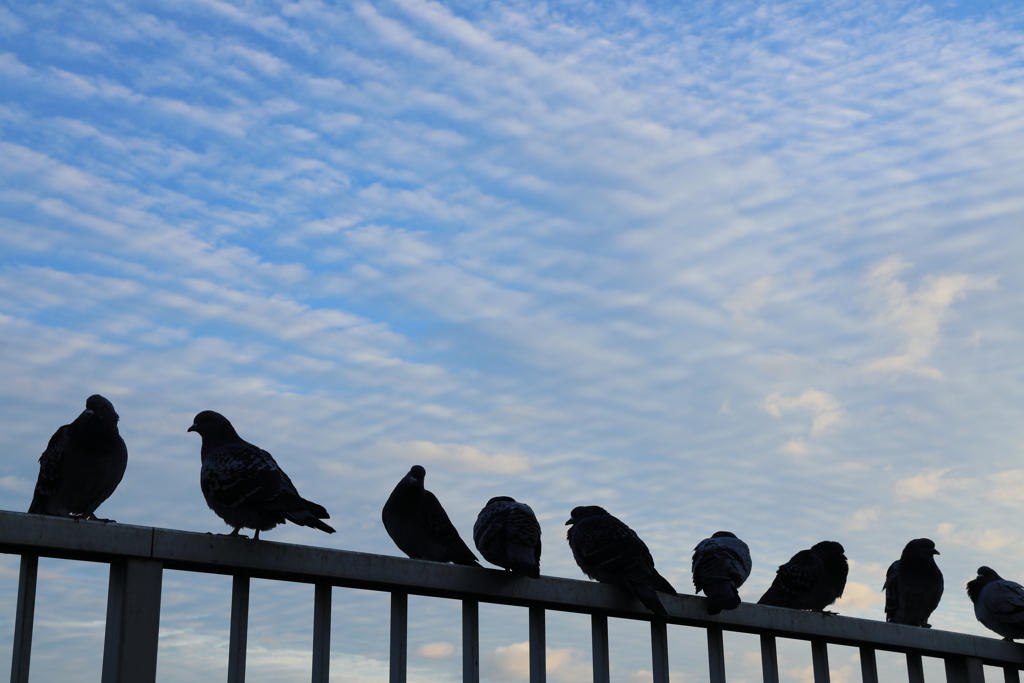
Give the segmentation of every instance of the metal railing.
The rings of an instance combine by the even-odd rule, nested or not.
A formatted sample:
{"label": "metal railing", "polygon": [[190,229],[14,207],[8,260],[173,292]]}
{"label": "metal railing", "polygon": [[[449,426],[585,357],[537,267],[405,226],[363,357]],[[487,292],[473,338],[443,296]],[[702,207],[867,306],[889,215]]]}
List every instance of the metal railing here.
{"label": "metal railing", "polygon": [[610,683],[608,617],[650,621],[654,683],[669,683],[667,623],[706,629],[710,683],[726,683],[723,631],[759,634],[764,683],[779,683],[777,637],[810,641],[815,683],[829,683],[828,644],[858,647],[863,683],[879,683],[876,650],[904,653],[910,683],[924,683],[922,656],[943,659],[947,683],[985,683],[983,664],[1002,668],[1005,683],[1020,683],[1019,670],[1024,668],[1024,646],[992,638],[748,604],[714,617],[706,616],[704,598],[691,595],[661,596],[670,616],[667,621],[657,618],[624,590],[594,582],[547,577],[530,580],[506,572],[338,550],[120,524],[81,523],[66,519],[0,511],[0,552],[22,555],[12,660],[11,683],[28,683],[37,569],[39,556],[108,563],[110,570],[102,670],[102,683],[151,683],[156,676],[163,569],[233,575],[227,683],[244,683],[250,581],[252,577],[315,584],[312,683],[329,682],[332,589],[336,586],[389,592],[391,596],[390,647],[390,683],[406,683],[408,602],[409,594],[461,600],[462,608],[463,682],[479,682],[479,602],[521,606],[529,609],[529,666],[531,683],[545,683],[545,615],[547,610],[591,614],[594,683]]}

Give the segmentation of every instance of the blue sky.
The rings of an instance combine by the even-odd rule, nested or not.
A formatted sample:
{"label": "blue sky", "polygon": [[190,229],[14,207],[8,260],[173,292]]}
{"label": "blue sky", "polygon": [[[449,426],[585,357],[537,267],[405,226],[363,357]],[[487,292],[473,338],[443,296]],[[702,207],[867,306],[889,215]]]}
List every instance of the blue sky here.
{"label": "blue sky", "polygon": [[[640,532],[676,589],[690,593],[689,554],[700,538],[729,528],[751,544],[755,569],[742,597],[755,601],[791,554],[825,538],[843,542],[854,565],[841,613],[881,619],[883,571],[911,538],[929,536],[937,542],[948,591],[932,621],[936,627],[982,634],[962,589],[980,563],[1024,581],[1022,432],[1024,199],[1024,14],[1011,5],[897,2],[625,3],[251,2],[7,3],[0,7],[0,443],[0,507],[27,510],[41,452],[54,428],[75,418],[92,392],[107,395],[118,409],[131,460],[124,482],[99,512],[123,522],[200,531],[227,531],[198,491],[199,439],[185,430],[201,409],[225,413],[243,437],[273,452],[304,495],[328,507],[335,536],[288,526],[266,533],[269,539],[398,555],[380,522],[380,508],[399,477],[418,462],[465,538],[488,497],[509,494],[534,506],[546,531],[542,573],[583,579],[563,540],[563,521],[577,504],[601,504]],[[227,622],[219,586],[180,576],[166,599],[165,651],[205,642],[211,659],[163,679],[217,670]],[[72,653],[39,667],[93,667],[106,580],[92,568],[54,563],[40,612],[66,590],[81,595],[81,634],[54,617],[37,638]],[[275,628],[261,659],[277,672],[308,667],[307,603],[279,586],[267,608]],[[522,672],[525,615],[516,615],[485,644],[485,676],[514,682]],[[430,681],[457,678],[457,633],[421,645],[413,665]],[[551,680],[563,683],[588,679],[586,639],[569,626]],[[366,644],[347,653],[335,648],[365,680],[381,676],[381,653]],[[444,632],[448,607],[424,602],[424,638]],[[624,652],[615,664],[620,675],[641,682],[651,665]],[[756,661],[729,668],[756,681]]]}

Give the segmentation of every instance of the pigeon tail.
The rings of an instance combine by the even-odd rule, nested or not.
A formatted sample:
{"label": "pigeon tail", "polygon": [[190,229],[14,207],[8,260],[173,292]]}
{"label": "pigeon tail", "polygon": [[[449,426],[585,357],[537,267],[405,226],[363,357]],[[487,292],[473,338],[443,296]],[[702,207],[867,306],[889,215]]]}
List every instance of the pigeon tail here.
{"label": "pigeon tail", "polygon": [[646,607],[659,616],[666,618],[668,617],[668,613],[660,599],[653,588],[649,584],[632,581],[627,581],[627,586],[630,590]]}
{"label": "pigeon tail", "polygon": [[539,562],[536,556],[537,552],[535,548],[515,543],[506,543],[506,550],[509,567],[512,571],[533,578],[539,578],[540,574],[539,569]]}
{"label": "pigeon tail", "polygon": [[707,598],[706,611],[708,615],[716,615],[720,613],[724,610],[731,610],[737,608],[741,602],[740,596],[731,581],[723,581],[709,584],[704,587],[704,592]]}
{"label": "pigeon tail", "polygon": [[652,574],[651,581],[652,579],[653,588],[659,591],[672,595],[679,595],[671,584],[652,567],[651,570]]}
{"label": "pigeon tail", "polygon": [[283,514],[288,520],[296,524],[317,529],[329,533],[336,533],[335,529],[323,522],[311,512],[303,510],[297,511],[284,511]]}

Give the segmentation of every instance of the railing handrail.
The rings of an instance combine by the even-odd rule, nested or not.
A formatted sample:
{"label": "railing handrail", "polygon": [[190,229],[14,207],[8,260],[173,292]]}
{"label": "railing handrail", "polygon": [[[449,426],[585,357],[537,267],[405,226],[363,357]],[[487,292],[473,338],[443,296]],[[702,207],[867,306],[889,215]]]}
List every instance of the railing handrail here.
{"label": "railing handrail", "polygon": [[[126,557],[161,561],[163,568],[227,575],[245,575],[253,577],[485,602],[651,621],[656,617],[623,589],[588,581],[543,576],[534,580],[499,571],[327,548],[122,524],[101,524],[0,510],[0,552],[111,563]],[[670,623],[886,650],[942,658],[951,655],[980,658],[986,664],[1002,667],[1024,668],[1024,648],[1017,644],[981,636],[891,624],[880,621],[815,613],[743,603],[740,607],[713,617],[706,616],[704,598],[693,595],[662,596]]]}

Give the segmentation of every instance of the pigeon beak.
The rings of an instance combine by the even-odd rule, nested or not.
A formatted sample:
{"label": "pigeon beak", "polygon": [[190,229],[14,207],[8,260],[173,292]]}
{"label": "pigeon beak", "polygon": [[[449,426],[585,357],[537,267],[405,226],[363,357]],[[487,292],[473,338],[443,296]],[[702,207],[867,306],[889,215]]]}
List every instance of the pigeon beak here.
{"label": "pigeon beak", "polygon": [[198,430],[197,426],[194,422],[188,429],[187,432],[198,432]]}
{"label": "pigeon beak", "polygon": [[940,555],[941,553],[936,549],[932,552],[936,555]]}
{"label": "pigeon beak", "polygon": [[565,522],[565,525],[570,525],[574,523],[574,520],[571,518]]}

